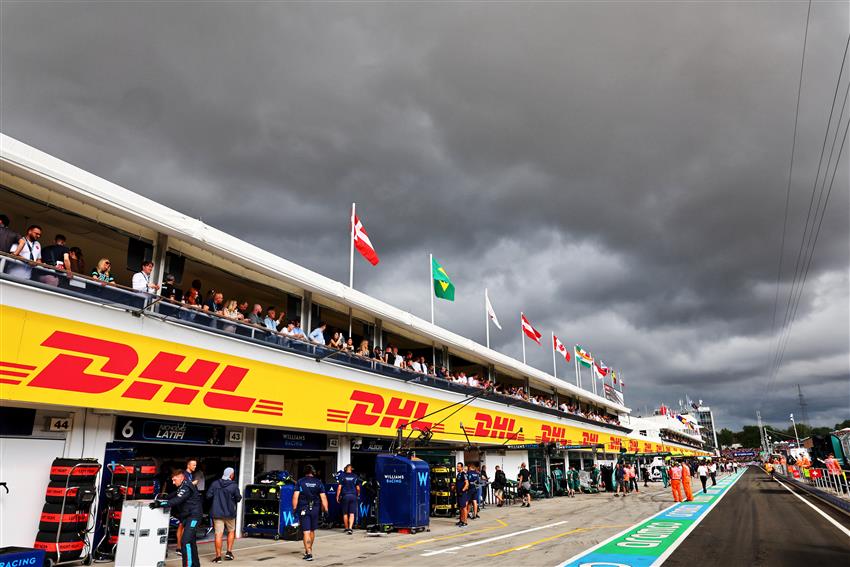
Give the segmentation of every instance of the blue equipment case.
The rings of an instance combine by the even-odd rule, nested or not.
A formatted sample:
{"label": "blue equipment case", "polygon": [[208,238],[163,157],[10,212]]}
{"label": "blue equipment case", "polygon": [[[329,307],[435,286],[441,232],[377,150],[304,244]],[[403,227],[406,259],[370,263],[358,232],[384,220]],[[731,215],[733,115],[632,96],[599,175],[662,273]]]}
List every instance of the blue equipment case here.
{"label": "blue equipment case", "polygon": [[0,565],[20,565],[40,567],[45,564],[45,551],[37,549],[18,547],[4,547],[0,549]]}
{"label": "blue equipment case", "polygon": [[376,467],[376,475],[380,488],[379,493],[378,522],[385,529],[409,529],[413,532],[427,530],[430,522],[430,469],[426,461],[394,455],[383,454],[377,456]]}

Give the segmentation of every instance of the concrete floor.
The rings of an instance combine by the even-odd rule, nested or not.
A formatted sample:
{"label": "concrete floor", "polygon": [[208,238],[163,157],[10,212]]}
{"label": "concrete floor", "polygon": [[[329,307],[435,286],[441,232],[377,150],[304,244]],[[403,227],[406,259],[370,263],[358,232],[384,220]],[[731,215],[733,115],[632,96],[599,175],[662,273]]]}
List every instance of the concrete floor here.
{"label": "concrete floor", "polygon": [[[641,493],[618,498],[610,494],[580,495],[574,498],[561,497],[533,502],[531,509],[518,507],[484,508],[479,520],[470,520],[468,528],[455,528],[455,519],[431,518],[431,531],[412,535],[396,533],[378,536],[368,536],[359,529],[351,537],[338,530],[318,530],[315,544],[313,565],[326,566],[359,565],[395,567],[415,564],[419,567],[440,566],[457,562],[480,565],[498,565],[553,566],[673,504],[672,494],[659,483],[650,483],[648,488],[641,487]],[[237,560],[225,563],[234,567],[244,565],[304,565],[302,543],[249,538],[238,539],[234,553]],[[212,543],[204,543],[200,545],[201,565],[209,564],[214,555]],[[180,558],[169,552],[168,566],[180,566]]]}

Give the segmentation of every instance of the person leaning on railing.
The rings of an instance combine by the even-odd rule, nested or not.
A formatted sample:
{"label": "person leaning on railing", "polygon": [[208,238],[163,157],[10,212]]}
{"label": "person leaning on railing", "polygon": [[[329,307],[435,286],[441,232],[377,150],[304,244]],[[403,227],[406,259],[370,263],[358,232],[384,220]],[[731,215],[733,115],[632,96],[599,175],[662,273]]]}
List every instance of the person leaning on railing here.
{"label": "person leaning on railing", "polygon": [[91,277],[103,285],[113,285],[115,281],[114,277],[111,274],[111,261],[107,258],[101,258],[98,262],[96,268],[91,273]]}

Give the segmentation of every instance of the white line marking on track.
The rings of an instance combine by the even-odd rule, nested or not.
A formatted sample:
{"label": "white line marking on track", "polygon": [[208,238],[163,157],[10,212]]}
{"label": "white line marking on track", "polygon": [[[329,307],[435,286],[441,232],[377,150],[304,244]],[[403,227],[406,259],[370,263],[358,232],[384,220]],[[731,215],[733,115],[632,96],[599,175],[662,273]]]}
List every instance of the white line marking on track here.
{"label": "white line marking on track", "polygon": [[427,557],[440,554],[454,552],[469,547],[480,545],[523,534],[536,531],[561,525],[567,523],[567,520],[527,529],[482,540],[472,542],[448,548],[441,550],[433,551],[421,554],[422,557]]}
{"label": "white line marking on track", "polygon": [[850,537],[850,531],[824,512],[795,492],[790,488],[775,478],[773,479],[782,486],[823,517],[847,536]]}
{"label": "white line marking on track", "polygon": [[652,563],[650,567],[656,567],[662,565],[666,560],[686,539],[695,528],[700,524],[725,496],[729,494],[734,485],[748,472],[748,468],[744,472],[728,485],[724,492],[707,508],[705,512],[700,515],[682,534],[679,538],[675,541]]}
{"label": "white line marking on track", "polygon": [[[604,546],[631,531],[645,522],[662,515],[678,504],[676,502],[668,507],[649,517],[642,520],[620,532],[619,532],[589,549],[580,552],[559,564],[558,567],[567,565],[592,552]],[[700,517],[705,517],[711,509],[721,499],[719,499]],[[675,544],[675,546],[659,559],[666,559],[666,558],[678,544]],[[683,537],[679,541],[680,544],[684,537],[697,525],[693,525],[689,530],[683,533]],[[738,478],[731,482],[732,486],[746,473],[746,469]],[[657,559],[651,566],[662,565]],[[728,491],[721,496],[721,498],[728,493]]]}

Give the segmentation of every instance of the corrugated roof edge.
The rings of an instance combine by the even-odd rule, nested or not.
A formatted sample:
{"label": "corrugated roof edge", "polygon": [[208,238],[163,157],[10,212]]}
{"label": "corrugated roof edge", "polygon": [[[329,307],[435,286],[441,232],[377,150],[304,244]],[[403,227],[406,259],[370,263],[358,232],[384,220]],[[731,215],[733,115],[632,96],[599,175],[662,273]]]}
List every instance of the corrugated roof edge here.
{"label": "corrugated roof edge", "polygon": [[65,194],[91,202],[109,212],[212,251],[246,267],[276,278],[281,278],[313,292],[328,296],[349,304],[353,307],[371,313],[385,321],[404,326],[431,337],[447,346],[489,361],[495,365],[506,367],[601,406],[612,409],[619,413],[630,413],[631,409],[557,379],[546,373],[390,305],[271,253],[204,223],[83,170],[0,132],[0,161],[50,180]]}

